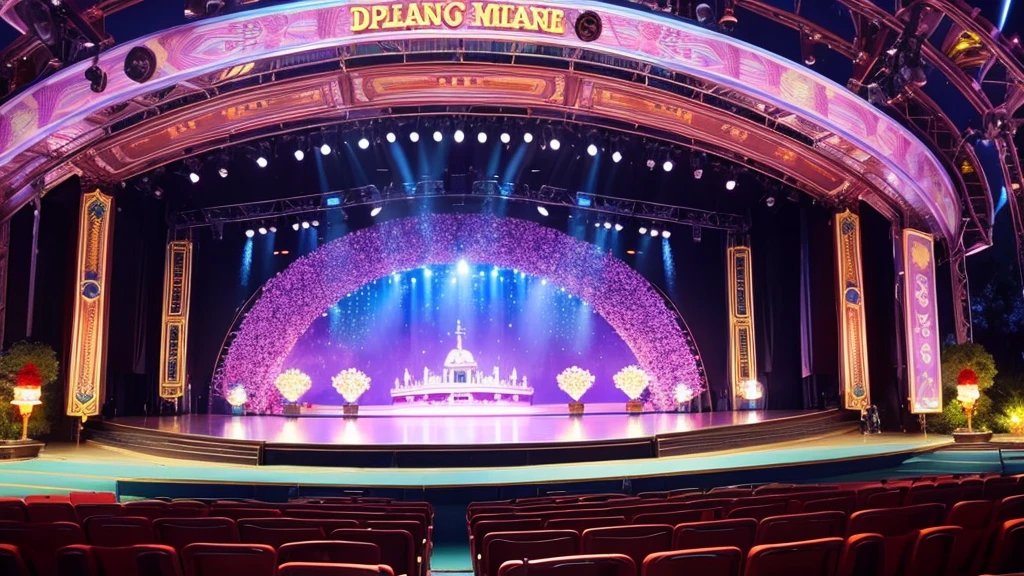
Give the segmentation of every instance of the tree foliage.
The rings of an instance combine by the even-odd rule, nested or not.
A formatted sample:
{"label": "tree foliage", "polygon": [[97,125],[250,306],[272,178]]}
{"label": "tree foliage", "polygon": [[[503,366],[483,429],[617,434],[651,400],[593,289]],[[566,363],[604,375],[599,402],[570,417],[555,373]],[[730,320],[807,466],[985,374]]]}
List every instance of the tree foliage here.
{"label": "tree foliage", "polygon": [[981,396],[975,406],[974,419],[974,429],[989,429],[992,424],[991,420],[993,416],[992,401],[986,392],[994,385],[997,373],[994,357],[981,345],[970,342],[948,346],[941,354],[941,372],[943,403],[943,412],[939,414],[929,415],[927,419],[929,432],[950,433],[959,428],[966,428],[967,419],[960,404],[956,399],[958,376],[963,369],[969,368],[976,373]]}
{"label": "tree foliage", "polygon": [[29,422],[29,434],[33,437],[43,436],[49,432],[52,422],[53,416],[59,412],[60,390],[56,384],[59,376],[59,365],[55,351],[46,344],[30,342],[18,342],[0,356],[0,439],[16,439],[21,437],[21,419],[17,407],[10,404],[17,375],[27,364],[34,364],[42,380],[42,404],[35,407]]}

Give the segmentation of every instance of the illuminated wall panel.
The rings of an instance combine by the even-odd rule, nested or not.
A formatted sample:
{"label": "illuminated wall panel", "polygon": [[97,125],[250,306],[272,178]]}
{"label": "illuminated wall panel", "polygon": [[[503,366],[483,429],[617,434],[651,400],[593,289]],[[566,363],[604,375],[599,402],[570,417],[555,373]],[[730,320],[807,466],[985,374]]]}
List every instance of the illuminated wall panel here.
{"label": "illuminated wall panel", "polygon": [[908,372],[911,410],[913,414],[940,413],[942,409],[940,364],[940,345],[938,325],[935,278],[935,265],[933,236],[919,231],[906,229],[903,234],[903,256],[905,272],[904,293]]}
{"label": "illuminated wall panel", "polygon": [[161,348],[160,397],[166,399],[175,399],[184,395],[186,380],[187,337],[191,282],[192,242],[188,241],[173,241],[168,244],[166,253]]}
{"label": "illuminated wall panel", "polygon": [[870,406],[870,393],[864,304],[860,225],[858,216],[847,210],[834,216],[838,300],[839,305],[840,349],[840,378],[845,408],[852,410],[862,410]]}
{"label": "illuminated wall panel", "polygon": [[109,299],[107,294],[111,264],[113,229],[113,198],[97,191],[83,195],[81,206],[76,274],[77,283],[75,297],[72,343],[68,382],[67,415],[85,418],[99,414],[104,392]]}
{"label": "illuminated wall panel", "polygon": [[757,379],[756,345],[753,312],[751,250],[749,246],[730,246],[727,251],[728,263],[728,276],[730,295],[730,372],[733,409],[738,408],[737,399],[754,400],[751,396],[759,394],[749,392],[749,383]]}

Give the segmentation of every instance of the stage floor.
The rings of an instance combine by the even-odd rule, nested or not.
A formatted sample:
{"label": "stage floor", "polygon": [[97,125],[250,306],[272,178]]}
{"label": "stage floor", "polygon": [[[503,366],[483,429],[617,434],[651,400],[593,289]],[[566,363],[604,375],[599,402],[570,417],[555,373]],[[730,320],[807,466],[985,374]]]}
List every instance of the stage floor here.
{"label": "stage floor", "polygon": [[353,419],[311,416],[294,417],[270,416],[190,415],[172,417],[119,418],[111,421],[118,425],[165,433],[281,444],[314,444],[376,446],[432,445],[437,446],[495,445],[510,446],[585,443],[630,440],[709,429],[765,423],[810,414],[799,411],[760,411],[685,413],[647,413],[636,415],[621,413],[589,413],[582,417],[572,417],[562,414],[425,416],[419,415],[363,416]]}

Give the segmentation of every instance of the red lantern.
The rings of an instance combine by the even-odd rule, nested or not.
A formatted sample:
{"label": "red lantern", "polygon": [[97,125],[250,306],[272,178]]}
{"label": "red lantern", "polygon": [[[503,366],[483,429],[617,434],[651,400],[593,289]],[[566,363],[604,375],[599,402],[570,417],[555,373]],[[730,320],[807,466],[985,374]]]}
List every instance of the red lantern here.
{"label": "red lantern", "polygon": [[964,368],[958,375],[958,385],[978,385],[978,376],[972,369],[968,368]]}

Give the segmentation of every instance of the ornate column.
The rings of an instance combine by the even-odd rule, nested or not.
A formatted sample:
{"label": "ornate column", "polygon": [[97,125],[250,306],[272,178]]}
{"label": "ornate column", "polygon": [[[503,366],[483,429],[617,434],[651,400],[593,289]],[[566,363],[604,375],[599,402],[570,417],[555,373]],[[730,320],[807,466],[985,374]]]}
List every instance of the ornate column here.
{"label": "ornate column", "polygon": [[837,284],[839,309],[840,382],[845,408],[851,410],[864,410],[871,404],[863,288],[861,237],[859,217],[849,210],[834,215]]}
{"label": "ornate column", "polygon": [[940,336],[938,326],[937,299],[936,295],[934,245],[932,236],[916,230],[904,229],[902,254],[905,272],[904,285],[904,310],[910,409],[913,414],[937,413],[942,411],[940,364]]}
{"label": "ornate column", "polygon": [[187,341],[191,280],[192,244],[189,240],[168,242],[166,253],[161,344],[161,365],[159,394],[162,399],[175,400],[184,396],[187,376],[186,364],[187,354]]}
{"label": "ornate column", "polygon": [[730,367],[731,405],[734,410],[741,408],[738,402],[758,401],[764,394],[757,382],[757,363],[752,291],[752,264],[751,251],[748,240],[744,236],[730,235],[727,253],[730,323]]}
{"label": "ornate column", "polygon": [[114,206],[113,198],[98,191],[83,194],[80,215],[73,331],[69,369],[67,401],[67,414],[85,419],[99,414],[104,396],[109,299],[108,294],[112,250]]}

